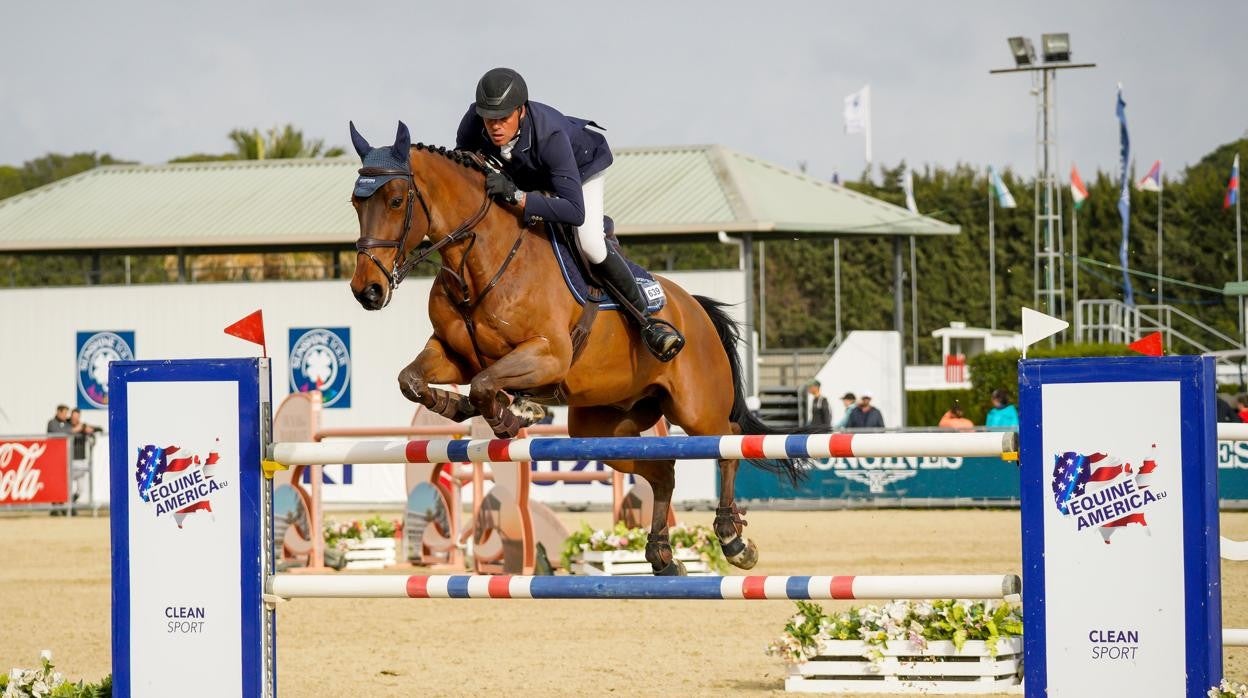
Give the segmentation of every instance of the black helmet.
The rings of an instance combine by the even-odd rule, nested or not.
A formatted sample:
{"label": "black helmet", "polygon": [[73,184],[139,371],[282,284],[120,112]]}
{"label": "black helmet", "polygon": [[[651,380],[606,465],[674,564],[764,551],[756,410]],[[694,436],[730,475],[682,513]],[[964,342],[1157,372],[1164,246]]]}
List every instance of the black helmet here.
{"label": "black helmet", "polygon": [[487,72],[479,81],[476,88],[475,112],[483,118],[500,119],[508,116],[528,100],[527,86],[521,75],[510,68],[494,68]]}

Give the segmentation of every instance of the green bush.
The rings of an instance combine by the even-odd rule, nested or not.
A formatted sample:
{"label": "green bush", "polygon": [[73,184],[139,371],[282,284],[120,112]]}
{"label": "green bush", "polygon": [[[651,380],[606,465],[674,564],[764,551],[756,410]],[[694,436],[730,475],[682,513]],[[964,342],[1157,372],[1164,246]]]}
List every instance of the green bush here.
{"label": "green bush", "polygon": [[972,389],[944,389],[942,390],[924,390],[908,391],[906,396],[907,406],[907,427],[933,427],[938,425],[940,419],[956,400],[961,404],[965,416],[977,424],[982,424],[986,415],[987,406],[978,402]]}
{"label": "green bush", "polygon": [[[1018,393],[1018,363],[1022,355],[1017,349],[997,352],[988,352],[971,357],[967,362],[971,377],[972,386],[970,402],[986,412],[992,391],[1001,387],[1011,394],[1011,402],[1016,402]],[[1059,358],[1137,355],[1124,344],[1060,344],[1055,347],[1032,347],[1029,351],[1029,358]],[[982,423],[982,412],[980,418],[970,417],[977,423]],[[964,403],[964,410],[968,408],[968,403]]]}

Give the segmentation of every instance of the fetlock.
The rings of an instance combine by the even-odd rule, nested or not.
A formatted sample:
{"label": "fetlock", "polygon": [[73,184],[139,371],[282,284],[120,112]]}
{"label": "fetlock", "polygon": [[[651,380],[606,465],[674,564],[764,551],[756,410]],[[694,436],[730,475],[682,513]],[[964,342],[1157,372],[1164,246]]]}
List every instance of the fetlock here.
{"label": "fetlock", "polygon": [[747,524],[741,515],[745,512],[737,510],[734,506],[716,508],[716,516],[713,523],[713,528],[719,540],[724,557],[733,565],[742,569],[750,569],[755,565],[758,559],[758,552],[755,544],[743,534],[743,529]]}
{"label": "fetlock", "polygon": [[509,409],[509,402],[500,394],[499,399],[493,402],[494,407],[493,414],[482,415],[487,424],[498,438],[514,438],[519,432],[525,425],[523,419]]}
{"label": "fetlock", "polygon": [[649,534],[645,551],[645,557],[652,567],[653,574],[657,576],[686,576],[686,570],[683,564],[674,558],[674,554],[667,534]]}

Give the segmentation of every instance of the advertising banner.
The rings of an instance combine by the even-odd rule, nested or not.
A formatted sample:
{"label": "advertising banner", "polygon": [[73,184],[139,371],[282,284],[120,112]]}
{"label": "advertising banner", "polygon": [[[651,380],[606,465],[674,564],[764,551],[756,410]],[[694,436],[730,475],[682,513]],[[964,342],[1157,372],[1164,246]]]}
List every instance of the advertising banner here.
{"label": "advertising banner", "polygon": [[[261,696],[262,641],[273,629],[271,613],[262,610],[261,530],[241,522],[268,520],[268,503],[257,464],[260,458],[259,407],[270,399],[266,359],[215,361],[127,362],[113,364],[110,388],[111,463],[114,691],[123,696],[169,695],[167,687],[178,686],[180,695],[213,696]],[[168,406],[185,404],[193,395],[197,409],[195,420]]]}
{"label": "advertising banner", "polygon": [[1213,404],[1213,359],[1204,357],[1141,358],[1034,360],[1020,363],[1021,445],[1026,687],[1029,695],[1066,696],[1114,695],[1201,696],[1221,678],[1220,569],[1218,555],[1218,505],[1215,486],[1217,448]]}
{"label": "advertising banner", "polygon": [[324,408],[344,409],[351,407],[351,377],[352,369],[349,327],[291,328],[288,334],[290,350],[289,359],[289,388],[292,393],[320,390]]}
{"label": "advertising banner", "polygon": [[0,505],[58,504],[70,501],[70,463],[69,438],[62,436],[40,437],[0,437]]}
{"label": "advertising banner", "polygon": [[109,402],[108,386],[109,366],[112,361],[127,361],[135,359],[135,333],[131,331],[78,331],[76,335],[77,405],[78,409],[107,409]]}

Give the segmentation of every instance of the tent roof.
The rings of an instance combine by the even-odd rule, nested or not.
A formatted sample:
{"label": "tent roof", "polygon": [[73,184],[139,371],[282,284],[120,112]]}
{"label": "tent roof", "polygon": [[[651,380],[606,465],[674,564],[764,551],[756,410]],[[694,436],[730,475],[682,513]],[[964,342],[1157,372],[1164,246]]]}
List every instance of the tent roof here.
{"label": "tent roof", "polygon": [[[347,197],[359,160],[353,158],[307,159],[105,166],[0,201],[0,252],[65,250],[348,245],[358,236],[358,222]],[[959,227],[909,212],[905,209],[719,146],[679,146],[675,147],[619,149],[607,174],[605,207],[621,236],[696,235],[751,232],[760,238],[801,235],[939,235],[959,233]]]}

